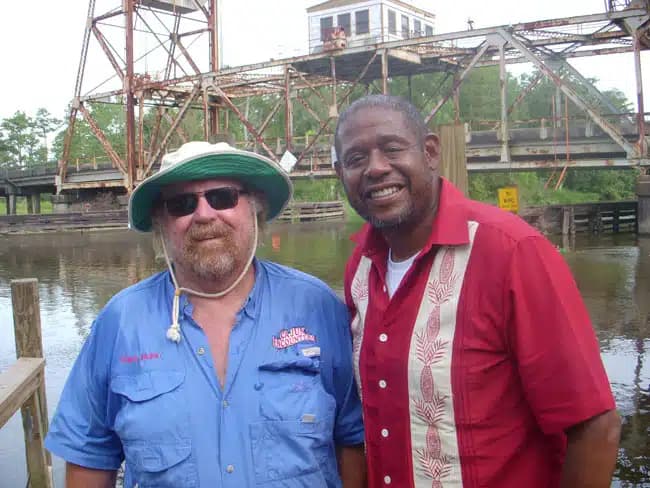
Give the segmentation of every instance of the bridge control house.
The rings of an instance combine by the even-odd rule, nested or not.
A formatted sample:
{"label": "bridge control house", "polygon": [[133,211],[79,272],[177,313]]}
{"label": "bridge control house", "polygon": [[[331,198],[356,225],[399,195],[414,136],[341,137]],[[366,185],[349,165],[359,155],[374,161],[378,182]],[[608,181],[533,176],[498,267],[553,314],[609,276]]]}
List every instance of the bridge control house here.
{"label": "bridge control house", "polygon": [[435,15],[419,7],[401,0],[329,0],[307,8],[309,28],[309,51],[313,54],[335,49],[339,49],[413,38],[433,35]]}

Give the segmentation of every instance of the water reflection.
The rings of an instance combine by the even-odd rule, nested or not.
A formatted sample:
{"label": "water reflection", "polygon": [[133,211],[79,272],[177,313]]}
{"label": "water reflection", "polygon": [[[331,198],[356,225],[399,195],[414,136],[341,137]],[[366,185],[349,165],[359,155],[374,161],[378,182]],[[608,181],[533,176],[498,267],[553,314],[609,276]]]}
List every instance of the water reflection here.
{"label": "water reflection", "polygon": [[[49,414],[53,413],[70,366],[76,356],[97,312],[113,294],[163,268],[165,264],[155,261],[149,236],[125,231],[0,237],[0,370],[5,368],[15,360],[9,284],[11,278],[36,277],[39,281],[44,345],[47,362],[46,376]],[[650,367],[646,352],[650,346],[650,240],[618,236],[595,239],[578,238],[575,242],[557,242],[564,250],[565,258],[573,270],[597,331],[603,357],[623,420],[623,436],[616,474],[618,478],[615,487],[650,486]],[[298,268],[322,278],[338,291],[342,289],[343,267],[353,245],[347,237],[354,230],[341,224],[274,225],[264,232],[259,255]],[[16,415],[0,433],[0,487],[14,488],[26,485],[21,421]],[[63,486],[62,463],[56,459],[55,472],[58,488]]]}

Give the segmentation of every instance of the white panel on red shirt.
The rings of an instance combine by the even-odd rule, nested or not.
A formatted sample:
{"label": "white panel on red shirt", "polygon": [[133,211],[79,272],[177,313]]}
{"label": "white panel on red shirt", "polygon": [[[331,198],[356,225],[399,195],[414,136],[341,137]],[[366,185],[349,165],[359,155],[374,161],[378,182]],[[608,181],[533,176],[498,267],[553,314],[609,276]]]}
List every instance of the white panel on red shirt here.
{"label": "white panel on red shirt", "polygon": [[[462,486],[462,479],[455,422],[451,380],[452,348],[455,330],[458,303],[478,224],[477,222],[468,222],[469,244],[461,246],[446,246],[438,249],[419,307],[411,338],[408,362],[409,406],[410,414],[411,454],[415,488],[441,488]],[[351,283],[351,294],[356,310],[352,323],[354,362],[357,385],[361,389],[359,360],[368,305],[369,287],[370,259],[362,255]],[[383,476],[385,485],[391,484],[390,473]],[[381,434],[384,438],[390,435],[389,429],[382,429]],[[378,341],[386,340],[385,334],[380,334]],[[385,388],[386,384],[380,381],[379,388]]]}

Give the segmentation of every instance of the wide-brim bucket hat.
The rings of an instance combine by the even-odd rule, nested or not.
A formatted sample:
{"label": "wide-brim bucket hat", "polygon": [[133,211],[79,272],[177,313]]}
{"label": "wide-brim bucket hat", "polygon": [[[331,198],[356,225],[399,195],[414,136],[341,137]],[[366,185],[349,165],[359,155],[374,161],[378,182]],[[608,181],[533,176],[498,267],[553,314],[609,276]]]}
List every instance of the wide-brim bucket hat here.
{"label": "wide-brim bucket hat", "polygon": [[189,181],[217,178],[237,180],[250,189],[258,191],[264,195],[268,206],[267,221],[271,220],[280,214],[292,197],[293,188],[288,175],[279,165],[270,159],[252,152],[239,150],[223,142],[214,144],[199,141],[185,143],[176,151],[168,153],[162,158],[160,170],[140,183],[131,194],[128,207],[129,227],[144,232],[151,232],[152,224],[151,215],[154,204],[159,197],[161,188],[170,184]]}

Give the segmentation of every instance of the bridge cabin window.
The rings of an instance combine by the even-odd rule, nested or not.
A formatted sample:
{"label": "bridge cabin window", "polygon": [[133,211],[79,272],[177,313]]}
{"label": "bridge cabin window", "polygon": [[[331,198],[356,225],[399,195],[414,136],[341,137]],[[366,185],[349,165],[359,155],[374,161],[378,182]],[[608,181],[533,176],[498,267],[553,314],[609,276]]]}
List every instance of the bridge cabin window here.
{"label": "bridge cabin window", "polygon": [[413,24],[414,36],[416,37],[420,37],[422,34],[422,30],[421,21],[414,19]]}
{"label": "bridge cabin window", "polygon": [[330,17],[324,17],[320,19],[320,27],[321,41],[329,40],[331,33],[333,29],[333,17],[329,16]]}
{"label": "bridge cabin window", "polygon": [[402,37],[406,39],[409,38],[409,17],[402,15],[401,17]]}
{"label": "bridge cabin window", "polygon": [[351,35],[351,16],[349,12],[344,14],[339,14],[337,17],[337,26],[343,29],[345,36],[348,37]]}
{"label": "bridge cabin window", "polygon": [[389,34],[392,34],[397,35],[396,15],[395,11],[389,9],[388,12],[388,28]]}
{"label": "bridge cabin window", "polygon": [[369,13],[368,9],[355,12],[355,30],[356,30],[355,34],[359,35],[360,34],[365,34],[369,33]]}
{"label": "bridge cabin window", "polygon": [[425,32],[426,36],[433,36],[433,27],[430,25],[426,25],[425,28]]}

